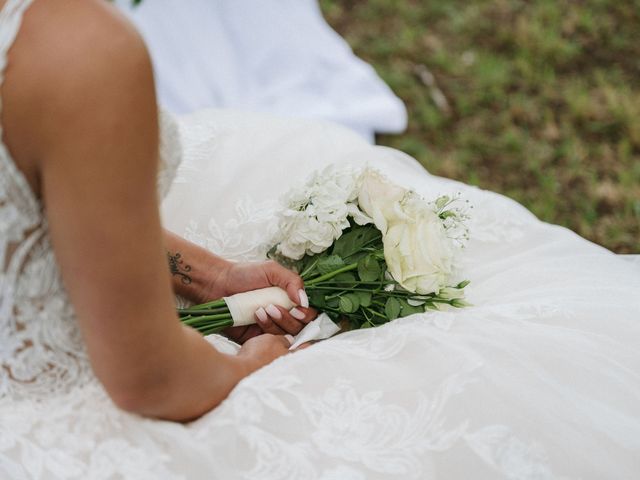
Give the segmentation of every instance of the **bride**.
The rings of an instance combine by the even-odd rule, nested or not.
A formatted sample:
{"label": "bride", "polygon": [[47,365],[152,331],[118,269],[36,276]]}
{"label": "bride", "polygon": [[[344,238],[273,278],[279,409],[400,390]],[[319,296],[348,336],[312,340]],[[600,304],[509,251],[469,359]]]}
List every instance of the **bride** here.
{"label": "bride", "polygon": [[[0,244],[3,260],[0,276],[0,469],[1,478],[162,478],[349,479],[633,478],[640,468],[640,299],[640,273],[616,256],[560,227],[545,224],[505,197],[427,174],[413,159],[393,150],[370,146],[354,134],[332,125],[228,112],[208,111],[179,119],[158,118],[149,58],[137,33],[108,5],[98,0],[0,0],[0,71],[2,102],[0,157]],[[289,355],[286,333],[295,333],[316,314],[306,306],[301,278],[274,264],[259,262],[276,227],[277,197],[327,163],[366,163],[426,196],[459,191],[475,205],[471,240],[458,266],[472,282],[468,289],[473,308],[406,317],[379,328],[350,332]],[[282,286],[297,305],[292,312],[270,305],[251,330],[228,332],[242,347],[221,337],[203,338],[177,321],[172,292],[197,301],[273,284]],[[157,181],[163,200],[160,213],[156,192],[157,157],[161,158]]]}

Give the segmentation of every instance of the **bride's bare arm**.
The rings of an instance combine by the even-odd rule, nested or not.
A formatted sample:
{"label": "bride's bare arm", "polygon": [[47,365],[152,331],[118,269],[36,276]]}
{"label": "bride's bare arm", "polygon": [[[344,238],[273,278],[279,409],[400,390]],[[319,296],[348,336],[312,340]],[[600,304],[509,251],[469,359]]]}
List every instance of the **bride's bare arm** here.
{"label": "bride's bare arm", "polygon": [[[12,56],[16,59],[8,73],[4,93],[15,102],[4,111],[10,143],[20,166],[33,173],[33,185],[41,194],[58,263],[77,315],[94,371],[114,401],[123,408],[141,414],[179,420],[195,418],[220,403],[243,376],[287,352],[288,341],[282,336],[263,335],[247,343],[237,358],[219,353],[194,331],[181,326],[176,317],[155,191],[158,135],[154,86],[148,53],[136,32],[101,0],[52,0],[35,3],[28,15]],[[27,147],[21,139],[30,139]]]}
{"label": "bride's bare arm", "polygon": [[286,291],[291,300],[296,306],[290,310],[274,305],[266,305],[255,314],[256,325],[228,328],[224,333],[235,341],[242,343],[251,338],[264,332],[275,334],[296,334],[316,316],[317,312],[309,306],[302,279],[295,273],[272,261],[260,262],[231,262],[168,231],[164,231],[164,238],[174,291],[184,297],[196,303],[201,303],[237,293],[272,286],[278,286]]}

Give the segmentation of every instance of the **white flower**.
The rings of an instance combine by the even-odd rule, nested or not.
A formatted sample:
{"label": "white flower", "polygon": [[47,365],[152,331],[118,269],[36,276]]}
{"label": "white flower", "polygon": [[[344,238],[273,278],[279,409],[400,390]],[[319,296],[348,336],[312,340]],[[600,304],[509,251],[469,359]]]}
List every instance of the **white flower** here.
{"label": "white flower", "polygon": [[372,217],[376,226],[383,234],[384,253],[387,266],[394,279],[409,291],[424,294],[437,292],[445,286],[452,271],[453,249],[442,221],[430,206],[415,193],[393,184],[389,182],[377,172],[369,170],[364,173],[359,198],[359,205],[366,214]]}
{"label": "white flower", "polygon": [[357,200],[359,189],[360,171],[352,167],[341,167],[329,166],[322,171],[315,173],[303,188],[292,190],[285,201],[287,207],[281,216],[280,223],[281,240],[276,250],[282,255],[295,260],[301,259],[305,254],[315,254],[320,253],[330,247],[336,239],[342,235],[342,231],[350,226],[349,217],[353,218],[355,222],[361,225],[372,222],[358,207]]}
{"label": "white flower", "polygon": [[387,233],[383,236],[384,252],[389,270],[396,280],[405,288],[410,291],[422,294],[437,292],[446,285],[453,268],[453,248],[441,220],[425,202],[415,194],[411,194],[400,203],[398,212],[406,216],[403,220],[399,215],[389,221]]}
{"label": "white flower", "polygon": [[372,169],[366,169],[361,176],[361,184],[358,196],[358,202],[360,209],[373,219],[374,224],[384,235],[387,230],[387,219],[393,218],[396,206],[405,196],[408,192],[408,190],[391,183],[377,171]]}

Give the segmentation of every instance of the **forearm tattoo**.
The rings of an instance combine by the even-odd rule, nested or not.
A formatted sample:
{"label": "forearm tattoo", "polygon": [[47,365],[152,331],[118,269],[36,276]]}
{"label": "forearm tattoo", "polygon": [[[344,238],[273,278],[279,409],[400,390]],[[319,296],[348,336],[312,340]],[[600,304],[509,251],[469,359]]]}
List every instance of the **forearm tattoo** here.
{"label": "forearm tattoo", "polygon": [[167,256],[171,273],[174,276],[179,276],[182,284],[188,285],[192,283],[192,279],[189,273],[193,268],[189,265],[184,264],[181,254],[177,252],[173,255],[171,252],[167,252]]}

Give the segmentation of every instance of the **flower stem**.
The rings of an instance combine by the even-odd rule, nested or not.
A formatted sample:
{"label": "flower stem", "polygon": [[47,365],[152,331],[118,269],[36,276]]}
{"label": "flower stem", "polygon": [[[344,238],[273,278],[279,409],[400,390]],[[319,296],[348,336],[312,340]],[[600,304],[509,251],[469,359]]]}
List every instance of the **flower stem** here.
{"label": "flower stem", "polygon": [[192,316],[212,315],[219,314],[229,314],[229,309],[225,307],[216,308],[210,309],[199,308],[189,307],[191,308],[178,309],[178,314],[181,316],[191,315]]}
{"label": "flower stem", "polygon": [[226,303],[223,299],[219,299],[217,300],[198,305],[190,307],[189,306],[189,310],[194,310],[213,309],[225,307],[226,309]]}
{"label": "flower stem", "polygon": [[190,326],[198,324],[220,320],[224,321],[227,320],[231,322],[230,325],[234,323],[230,314],[218,314],[216,315],[204,315],[191,318],[182,321],[182,323]]}
{"label": "flower stem", "polygon": [[306,282],[306,285],[313,285],[324,281],[332,278],[341,273],[342,273],[354,270],[358,268],[358,263],[353,263],[343,267],[310,280]]}

